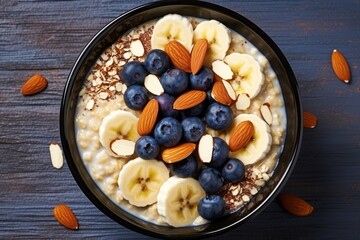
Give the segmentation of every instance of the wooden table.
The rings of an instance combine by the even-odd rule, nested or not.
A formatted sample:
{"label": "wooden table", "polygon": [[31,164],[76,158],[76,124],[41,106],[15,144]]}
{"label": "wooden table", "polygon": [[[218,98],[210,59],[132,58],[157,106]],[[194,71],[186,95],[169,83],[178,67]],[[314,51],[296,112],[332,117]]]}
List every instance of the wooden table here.
{"label": "wooden table", "polygon": [[[9,1],[1,0],[0,5],[0,185],[0,239],[66,239],[89,238],[116,239],[147,239],[144,235],[128,230],[110,219],[97,209],[83,194],[73,178],[66,164],[61,170],[53,169],[48,149],[50,141],[60,141],[59,124],[60,103],[65,82],[72,66],[81,50],[96,32],[115,17],[134,7],[150,1],[139,0],[135,1]],[[276,201],[252,221],[221,236],[228,239],[360,239],[360,73],[360,1],[261,1],[211,0],[245,16],[262,28],[280,47],[292,66],[298,81],[304,109],[316,114],[319,120],[316,129],[305,129],[301,151],[296,167],[284,190],[302,197],[314,205],[315,211],[311,216],[303,218],[295,217],[284,211]],[[76,231],[67,230],[56,222],[52,214],[53,206],[62,202],[68,204],[74,211],[80,223],[80,229]],[[345,84],[336,79],[331,67],[330,54],[335,47],[346,56],[352,71],[351,84]],[[48,88],[40,94],[29,97],[20,95],[20,88],[26,79],[36,73],[44,75],[49,81]]]}

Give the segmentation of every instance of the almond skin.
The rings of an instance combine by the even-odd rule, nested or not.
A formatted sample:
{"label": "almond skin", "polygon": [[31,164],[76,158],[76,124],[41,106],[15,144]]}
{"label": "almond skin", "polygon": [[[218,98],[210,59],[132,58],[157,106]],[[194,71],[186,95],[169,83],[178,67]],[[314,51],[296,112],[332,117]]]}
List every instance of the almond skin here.
{"label": "almond skin", "polygon": [[229,106],[234,102],[229,95],[222,81],[223,80],[219,81],[216,80],[213,85],[213,87],[211,93],[212,96],[218,103]]}
{"label": "almond skin", "polygon": [[208,50],[208,43],[206,39],[199,39],[194,45],[191,54],[191,70],[192,74],[197,74],[200,69],[202,68],[206,54]]}
{"label": "almond skin", "polygon": [[151,133],[155,125],[157,118],[159,110],[159,106],[158,101],[154,98],[147,103],[142,112],[139,118],[138,124],[137,127],[138,134],[141,136],[147,135]]}
{"label": "almond skin", "polygon": [[251,121],[244,121],[242,122],[241,122],[231,130],[229,141],[229,148],[231,152],[237,151],[245,147],[249,143],[253,136],[254,132],[254,127]]}
{"label": "almond skin", "polygon": [[346,83],[349,83],[350,79],[350,69],[348,64],[345,58],[339,50],[334,49],[332,53],[331,59],[332,61],[332,65],[334,72],[339,79],[340,80]]}
{"label": "almond skin", "polygon": [[294,195],[284,193],[280,193],[277,199],[282,206],[283,207],[290,213],[296,216],[305,217],[303,216],[308,216],[313,212],[314,208],[311,204],[304,200]]}
{"label": "almond skin", "polygon": [[20,92],[25,96],[32,95],[36,94],[42,91],[47,87],[48,83],[46,79],[42,76],[38,74],[36,74],[27,80],[22,87]]}
{"label": "almond skin", "polygon": [[313,114],[309,112],[303,112],[303,124],[304,128],[315,128],[317,125],[317,117]]}
{"label": "almond skin", "polygon": [[196,90],[191,90],[181,95],[175,100],[173,104],[173,108],[177,110],[183,110],[191,108],[198,105],[199,104],[204,101],[206,97],[206,93],[204,91]]}
{"label": "almond skin", "polygon": [[53,211],[53,214],[55,218],[59,223],[68,228],[73,230],[77,230],[79,228],[77,219],[72,211],[67,205],[63,204],[60,204],[56,206]]}
{"label": "almond skin", "polygon": [[174,147],[165,149],[162,153],[162,158],[164,162],[169,163],[173,163],[178,162],[184,159],[190,155],[195,149],[196,148],[196,144],[192,143],[183,143]]}
{"label": "almond skin", "polygon": [[186,72],[191,73],[191,59],[190,54],[186,48],[179,42],[175,40],[174,40],[172,41],[171,41],[165,45],[165,51],[168,55],[171,61],[175,67],[180,69]]}

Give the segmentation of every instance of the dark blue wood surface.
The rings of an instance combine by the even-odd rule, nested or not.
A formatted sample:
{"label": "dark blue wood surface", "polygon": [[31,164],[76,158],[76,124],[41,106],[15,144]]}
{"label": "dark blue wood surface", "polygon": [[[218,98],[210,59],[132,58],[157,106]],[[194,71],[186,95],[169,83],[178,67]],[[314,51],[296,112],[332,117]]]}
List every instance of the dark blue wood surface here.
{"label": "dark blue wood surface", "polygon": [[[147,1],[11,1],[0,0],[0,209],[0,239],[66,239],[89,238],[114,239],[147,239],[148,237],[122,227],[100,212],[83,194],[74,180],[66,164],[60,171],[52,167],[47,145],[52,141],[59,141],[59,111],[62,91],[71,68],[81,50],[96,32],[118,15]],[[318,126],[314,129],[305,129],[301,151],[296,167],[284,190],[302,197],[314,205],[315,211],[311,216],[303,218],[295,217],[284,211],[275,200],[268,208],[248,223],[218,237],[212,238],[243,239],[360,239],[360,62],[360,1],[257,1],[213,0],[212,2],[231,9],[245,16],[264,30],[278,45],[288,59],[298,80],[304,110],[312,112],[318,116]],[[73,209],[80,223],[80,231],[70,231],[59,225],[54,219],[52,212],[53,206],[63,201]],[[331,67],[330,56],[335,47],[346,56],[352,71],[351,84],[345,84],[336,79]],[[30,97],[23,97],[19,90],[24,81],[34,73],[43,74],[49,81],[49,86],[43,93]]]}

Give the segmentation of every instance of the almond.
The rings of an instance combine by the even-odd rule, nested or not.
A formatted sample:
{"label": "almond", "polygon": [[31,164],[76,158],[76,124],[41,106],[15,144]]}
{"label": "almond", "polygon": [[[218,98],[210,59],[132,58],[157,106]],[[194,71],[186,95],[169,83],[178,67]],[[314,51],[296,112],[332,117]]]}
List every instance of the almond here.
{"label": "almond", "polygon": [[42,76],[38,74],[36,74],[27,80],[24,84],[21,89],[21,93],[25,96],[32,95],[36,94],[42,91],[47,87],[48,83],[46,79]]}
{"label": "almond", "polygon": [[63,153],[61,149],[59,144],[56,142],[51,142],[49,148],[51,161],[54,168],[58,169],[62,168],[63,164]]}
{"label": "almond", "polygon": [[260,111],[261,115],[265,121],[268,125],[271,125],[273,120],[271,111],[270,106],[270,104],[266,102],[267,103],[265,103],[260,107]]}
{"label": "almond", "polygon": [[205,100],[206,96],[206,92],[198,90],[191,90],[181,95],[175,100],[173,104],[173,108],[177,110],[183,110],[191,108],[198,105],[199,104]]}
{"label": "almond", "polygon": [[229,148],[231,152],[237,151],[245,147],[249,143],[253,136],[254,132],[254,127],[252,122],[250,121],[244,121],[242,122],[241,122],[232,129],[230,133],[229,144]]}
{"label": "almond", "polygon": [[214,75],[214,82],[218,81],[222,81],[223,79],[218,75],[214,72],[213,71]]}
{"label": "almond", "polygon": [[309,112],[303,112],[303,126],[306,128],[315,128],[317,124],[317,117],[313,114]]}
{"label": "almond", "polygon": [[196,148],[196,144],[192,143],[183,143],[174,147],[165,149],[162,153],[162,158],[164,162],[169,163],[174,163],[182,160],[189,156],[195,149]]}
{"label": "almond", "polygon": [[208,50],[208,43],[206,39],[199,39],[194,45],[191,54],[191,70],[192,74],[197,74],[200,69],[202,68],[206,54]]}
{"label": "almond", "polygon": [[219,103],[223,104],[224,105],[230,106],[233,102],[232,98],[230,97],[226,88],[223,82],[222,83],[223,79],[222,81],[215,81],[211,92],[211,96]]}
{"label": "almond", "polygon": [[346,83],[349,83],[350,79],[350,71],[349,66],[345,58],[339,50],[334,49],[331,56],[332,64],[333,69],[336,75],[339,79],[340,80]]}
{"label": "almond", "polygon": [[174,66],[186,72],[191,73],[191,59],[190,54],[186,48],[179,42],[175,40],[173,40],[166,44],[165,49],[163,50],[165,50]]}
{"label": "almond", "polygon": [[304,200],[294,195],[284,193],[280,193],[277,199],[282,206],[283,207],[289,212],[294,215],[304,217],[302,216],[307,216],[311,214],[313,212],[314,208],[311,204]]}
{"label": "almond", "polygon": [[151,133],[155,125],[157,118],[159,110],[159,106],[158,101],[154,98],[153,97],[146,105],[143,110],[141,115],[140,115],[137,127],[138,134],[141,136],[147,135]]}
{"label": "almond", "polygon": [[68,228],[73,230],[77,230],[79,228],[77,219],[72,211],[68,206],[63,204],[60,204],[56,206],[53,211],[53,214],[56,220],[61,224]]}

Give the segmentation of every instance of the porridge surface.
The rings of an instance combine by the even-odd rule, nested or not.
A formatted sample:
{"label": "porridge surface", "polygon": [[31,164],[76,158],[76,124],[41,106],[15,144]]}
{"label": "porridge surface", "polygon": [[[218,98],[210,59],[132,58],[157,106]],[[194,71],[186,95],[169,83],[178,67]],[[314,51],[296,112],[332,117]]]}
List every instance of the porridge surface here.
{"label": "porridge surface", "polygon": [[[103,52],[89,73],[79,96],[75,121],[76,125],[76,138],[81,157],[91,176],[105,194],[122,208],[144,219],[157,224],[166,224],[165,219],[159,215],[156,203],[146,207],[137,207],[130,204],[123,197],[118,185],[119,174],[124,165],[130,160],[126,158],[116,158],[108,154],[102,145],[99,138],[99,129],[104,117],[117,110],[127,111],[138,117],[141,112],[129,109],[124,102],[124,93],[128,87],[120,81],[119,74],[123,66],[129,61],[144,61],[144,57],[151,49],[151,36],[156,22],[152,21],[133,29],[119,38],[119,39]],[[277,77],[265,57],[250,43],[240,35],[231,31],[231,44],[227,54],[234,52],[251,54],[259,63],[264,76],[264,83],[259,94],[251,100],[250,106],[245,110],[237,110],[233,104],[232,109],[235,117],[240,114],[255,114],[261,118],[260,108],[266,101],[270,106],[273,120],[270,129],[272,140],[271,148],[264,158],[254,164],[246,165],[245,178],[240,183],[224,185],[221,191],[229,211],[236,210],[248,202],[271,177],[273,170],[276,166],[285,136],[286,119],[282,95]],[[144,54],[138,57],[131,44],[135,41],[140,41],[144,49]],[[207,133],[226,139],[225,132],[217,132],[207,127]],[[192,224],[197,225],[203,224],[205,220],[200,217]],[[190,18],[191,23],[195,26],[202,20]]]}

